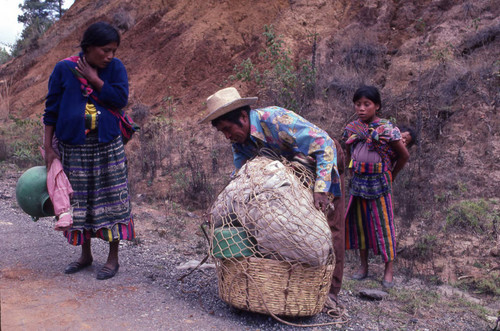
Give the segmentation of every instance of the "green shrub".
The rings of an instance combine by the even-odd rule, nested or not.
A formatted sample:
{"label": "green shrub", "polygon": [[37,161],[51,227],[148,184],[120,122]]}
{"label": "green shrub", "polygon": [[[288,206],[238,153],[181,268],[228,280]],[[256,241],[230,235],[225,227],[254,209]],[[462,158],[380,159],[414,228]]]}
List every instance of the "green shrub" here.
{"label": "green shrub", "polygon": [[437,244],[437,237],[434,235],[429,234],[422,237],[418,239],[414,246],[413,251],[414,256],[419,259],[422,260],[427,260],[431,259],[434,251]]}
{"label": "green shrub", "polygon": [[492,228],[494,224],[497,224],[500,218],[500,214],[498,210],[493,210],[491,203],[481,199],[476,201],[464,201],[454,204],[447,210],[446,223],[446,228],[453,228],[467,230],[471,230],[475,232],[483,233]]}
{"label": "green shrub", "polygon": [[233,70],[235,74],[228,77],[232,80],[240,80],[245,82],[249,82],[253,81],[260,85],[262,78],[260,74],[253,64],[251,59],[248,58],[244,60],[239,64],[237,66],[236,64]]}
{"label": "green shrub", "polygon": [[465,290],[483,294],[496,296],[500,296],[500,277],[498,273],[493,272],[484,277],[480,279],[470,278],[466,278],[457,282],[456,286]]}
{"label": "green shrub", "polygon": [[19,56],[23,50],[35,49],[38,48],[38,41],[41,37],[55,21],[61,18],[65,11],[62,7],[62,1],[52,0],[47,0],[43,1],[39,0],[24,0],[19,6],[22,13],[17,18],[18,22],[23,24],[24,26],[21,36],[14,45],[12,51],[12,56]]}
{"label": "green shrub", "polygon": [[427,290],[423,290],[417,291],[402,288],[400,289],[394,289],[391,293],[391,299],[397,302],[399,309],[409,314],[416,314],[419,310],[424,309],[428,309],[436,305],[440,298],[436,292]]}
{"label": "green shrub", "polygon": [[21,119],[13,118],[13,123],[6,129],[4,133],[6,137],[7,151],[7,158],[20,167],[24,168],[43,164],[43,162],[39,148],[42,146],[42,137],[43,127],[41,121],[30,119]]}
{"label": "green shrub", "polygon": [[[281,35],[276,36],[272,25],[268,26],[264,26],[265,47],[259,54],[260,63],[258,65],[254,64],[250,58],[245,59],[239,64],[234,67],[234,75],[229,76],[229,79],[256,83],[267,100],[272,103],[294,111],[300,114],[304,111],[309,100],[313,99],[316,82],[316,70],[313,61],[305,60],[301,60],[297,66],[294,63],[291,52],[287,49]],[[315,49],[316,41],[316,35],[313,35],[313,50]],[[264,68],[259,71],[259,67]]]}
{"label": "green shrub", "polygon": [[477,291],[485,294],[489,294],[497,296],[500,296],[500,277],[497,276],[496,278],[488,279],[482,279],[478,281],[474,282],[475,287]]}
{"label": "green shrub", "polygon": [[5,63],[11,59],[13,57],[10,54],[4,47],[0,46],[0,65]]}

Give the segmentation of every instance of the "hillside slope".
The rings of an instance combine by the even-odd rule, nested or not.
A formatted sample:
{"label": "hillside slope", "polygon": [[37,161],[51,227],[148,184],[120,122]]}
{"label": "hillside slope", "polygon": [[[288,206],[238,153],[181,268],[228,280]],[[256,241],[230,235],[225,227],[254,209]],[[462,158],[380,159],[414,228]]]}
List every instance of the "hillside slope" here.
{"label": "hillside slope", "polygon": [[[121,29],[123,40],[117,55],[127,66],[131,89],[129,111],[144,128],[127,147],[132,173],[138,174],[132,181],[134,191],[150,201],[177,201],[199,209],[207,206],[227,178],[231,161],[227,144],[208,126],[198,126],[197,121],[203,116],[205,98],[223,86],[236,85],[244,95],[259,95],[261,107],[273,102],[263,88],[253,82],[229,81],[234,67],[249,57],[261,69],[268,64],[258,55],[265,47],[264,26],[272,25],[295,61],[313,60],[318,73],[313,96],[308,99],[306,117],[339,138],[344,126],[352,116],[351,95],[361,83],[375,84],[381,88],[386,116],[416,127],[420,136],[419,144],[411,150],[412,162],[395,185],[398,220],[400,224],[401,245],[408,247],[402,255],[405,266],[420,273],[437,276],[443,281],[455,281],[462,274],[485,276],[498,265],[498,257],[491,256],[500,244],[498,193],[500,154],[498,105],[500,101],[500,7],[492,0],[465,1],[435,0],[352,1],[298,0],[255,1],[135,0],[76,0],[73,6],[45,35],[38,45],[21,56],[0,67],[0,78],[9,89],[2,99],[8,99],[8,107],[0,112],[1,125],[7,126],[12,118],[39,118],[43,111],[48,78],[56,61],[78,52],[77,45],[86,26],[98,20],[109,20]],[[475,209],[471,217],[467,207]]]}

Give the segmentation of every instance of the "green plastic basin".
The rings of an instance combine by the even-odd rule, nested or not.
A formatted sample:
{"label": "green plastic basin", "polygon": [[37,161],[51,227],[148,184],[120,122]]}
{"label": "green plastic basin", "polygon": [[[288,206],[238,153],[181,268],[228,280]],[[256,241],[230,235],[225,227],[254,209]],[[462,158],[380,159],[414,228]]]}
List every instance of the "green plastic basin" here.
{"label": "green plastic basin", "polygon": [[255,238],[249,235],[243,227],[222,227],[214,229],[214,233],[212,251],[212,255],[217,258],[231,258],[252,256],[256,250],[256,243]]}

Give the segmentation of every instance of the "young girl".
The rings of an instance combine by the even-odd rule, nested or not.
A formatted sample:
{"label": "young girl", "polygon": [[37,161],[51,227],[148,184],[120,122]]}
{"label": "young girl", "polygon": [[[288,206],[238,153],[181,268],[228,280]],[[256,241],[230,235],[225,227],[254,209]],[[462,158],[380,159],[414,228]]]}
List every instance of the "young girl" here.
{"label": "young girl", "polygon": [[409,154],[401,139],[400,131],[388,120],[377,117],[382,107],[380,94],[377,88],[370,86],[363,86],[356,91],[353,98],[354,107],[359,119],[348,124],[345,129],[343,137],[345,141],[347,150],[347,158],[352,176],[350,183],[350,197],[347,208],[346,217],[346,249],[360,249],[361,268],[351,277],[360,281],[368,276],[368,249],[372,249],[374,254],[381,255],[385,263],[385,270],[382,285],[386,288],[393,288],[393,263],[396,253],[396,236],[394,224],[392,200],[392,182],[408,160]]}

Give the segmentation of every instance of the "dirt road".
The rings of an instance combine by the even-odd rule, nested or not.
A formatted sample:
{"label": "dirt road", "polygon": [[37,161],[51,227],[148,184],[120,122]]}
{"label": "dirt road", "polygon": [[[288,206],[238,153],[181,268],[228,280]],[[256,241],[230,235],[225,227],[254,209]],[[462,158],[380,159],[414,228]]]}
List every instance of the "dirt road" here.
{"label": "dirt road", "polygon": [[200,309],[197,302],[192,302],[177,297],[177,293],[171,293],[168,287],[153,281],[154,275],[164,268],[160,265],[153,265],[162,261],[161,252],[155,247],[155,258],[148,260],[144,257],[153,251],[154,242],[150,247],[126,244],[121,249],[120,271],[115,278],[104,281],[95,280],[96,271],[105,262],[106,244],[95,241],[94,250],[94,266],[73,275],[65,275],[62,271],[67,263],[78,258],[79,249],[66,244],[61,234],[52,230],[52,221],[46,218],[34,224],[28,216],[10,209],[11,200],[2,200],[0,216],[1,330],[8,330],[135,330],[190,330],[194,328],[200,329],[225,329],[228,325]]}
{"label": "dirt road", "polygon": [[[96,280],[96,274],[106,261],[108,245],[101,240],[92,240],[93,266],[68,276],[62,272],[67,264],[79,258],[80,248],[69,245],[61,233],[53,230],[54,222],[52,218],[43,218],[35,222],[18,207],[15,197],[15,185],[22,172],[9,170],[0,174],[1,183],[0,190],[0,331],[23,330],[206,330],[291,330],[298,329],[280,323],[268,316],[234,309],[218,299],[216,271],[211,268],[195,271],[181,283],[178,279],[189,271],[177,268],[191,260],[200,260],[204,257],[207,247],[205,239],[192,234],[193,230],[185,228],[201,223],[199,219],[192,220],[191,225],[186,225],[185,218],[177,220],[182,224],[182,235],[173,230],[160,213],[148,204],[137,205],[133,202],[137,242],[121,242],[119,257],[120,269],[115,277],[107,280]],[[298,322],[313,323],[331,320],[324,314]],[[187,218],[197,216],[188,212]]]}
{"label": "dirt road", "polygon": [[214,271],[197,272],[184,283],[177,282],[177,278],[187,272],[175,267],[191,259],[200,259],[200,255],[188,256],[156,234],[147,233],[146,222],[136,221],[139,242],[122,244],[120,250],[120,270],[114,278],[102,281],[96,280],[96,273],[106,260],[107,244],[99,240],[93,240],[94,262],[92,266],[75,274],[67,275],[62,272],[68,263],[78,258],[80,249],[67,244],[61,233],[53,230],[53,219],[44,218],[35,223],[17,207],[15,199],[15,185],[17,174],[9,176],[3,174],[0,196],[0,329],[5,331],[16,330],[230,330],[238,329],[279,328],[278,324],[263,316],[242,318],[218,299]]}
{"label": "dirt road", "polygon": [[[176,268],[190,260],[200,260],[207,249],[203,239],[189,240],[185,237],[194,231],[185,228],[171,230],[178,223],[189,224],[181,219],[169,223],[146,204],[148,208],[135,207],[137,242],[122,242],[120,250],[120,270],[114,278],[102,281],[96,280],[96,273],[106,260],[107,244],[100,240],[93,240],[94,263],[91,267],[72,275],[62,273],[68,263],[78,258],[81,249],[68,245],[61,233],[53,230],[54,221],[47,217],[35,223],[17,207],[15,199],[15,184],[20,172],[0,174],[2,184],[0,189],[0,331],[23,330],[260,330],[304,330],[278,322],[269,316],[236,310],[218,299],[216,274],[213,269],[197,270],[182,283],[177,280],[188,271]],[[347,323],[338,326],[343,330],[391,330],[395,329],[416,330],[485,330],[494,326],[495,313],[500,307],[494,297],[475,298],[454,288],[430,285],[418,279],[406,277],[397,271],[395,287],[383,301],[369,301],[359,295],[361,288],[380,288],[378,277],[382,274],[382,265],[376,260],[370,266],[372,275],[362,282],[353,281],[345,277],[340,299],[348,315]],[[316,316],[291,321],[300,324],[311,324],[332,322],[331,318],[322,312]],[[349,275],[357,265],[352,259],[346,265],[345,275]],[[335,326],[312,328],[316,330],[335,330]]]}

